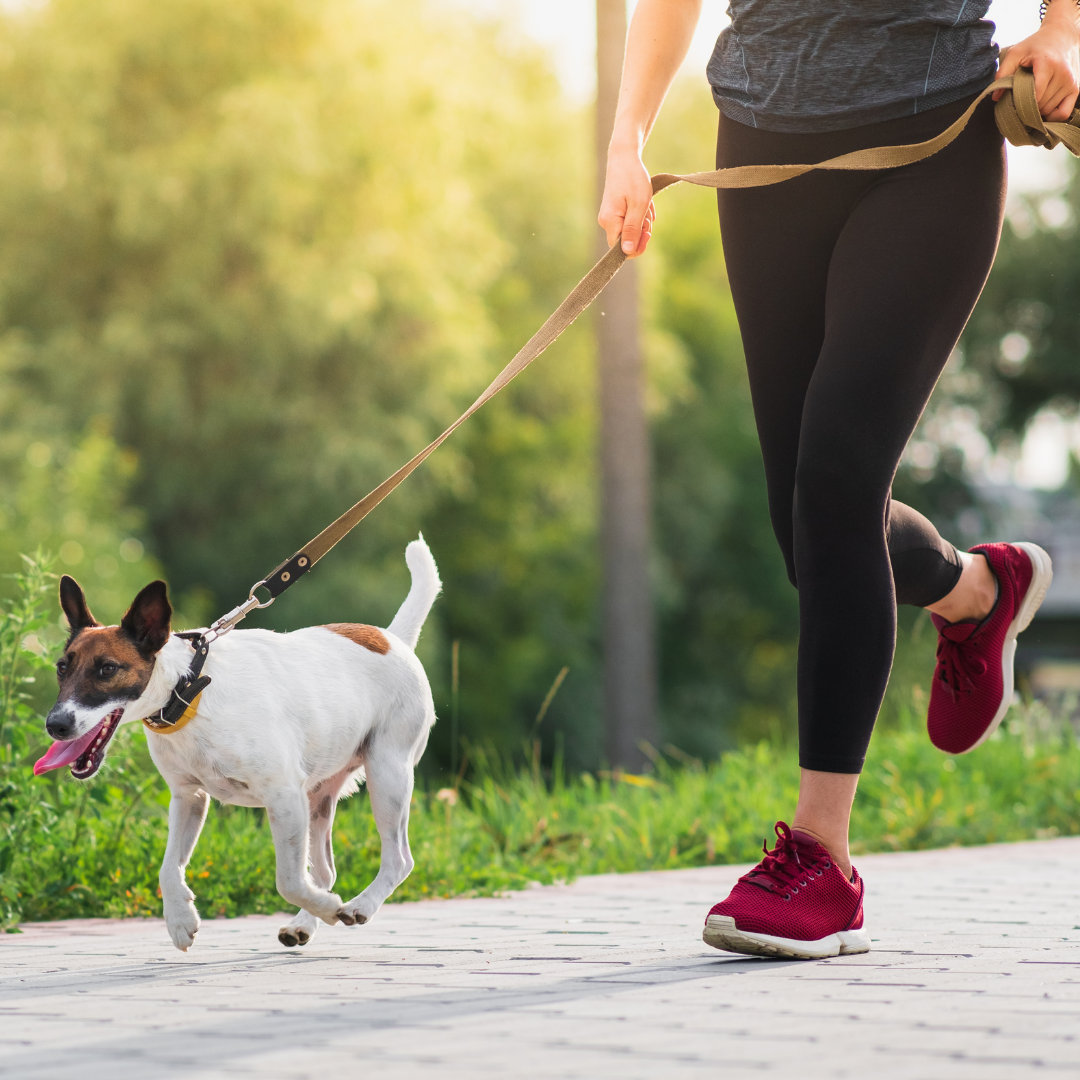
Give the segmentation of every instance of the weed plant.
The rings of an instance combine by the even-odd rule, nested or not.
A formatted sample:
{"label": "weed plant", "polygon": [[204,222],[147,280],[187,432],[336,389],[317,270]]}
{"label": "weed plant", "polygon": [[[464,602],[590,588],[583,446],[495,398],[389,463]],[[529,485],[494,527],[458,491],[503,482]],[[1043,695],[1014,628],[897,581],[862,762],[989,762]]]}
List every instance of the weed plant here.
{"label": "weed plant", "polygon": [[[736,750],[707,766],[668,746],[649,775],[565,774],[558,754],[551,769],[542,769],[538,743],[516,762],[470,745],[463,779],[448,787],[415,792],[410,832],[416,867],[393,899],[483,895],[590,874],[754,861],[776,818],[792,813],[797,789],[797,754],[793,745],[763,742]],[[41,558],[27,560],[17,597],[0,616],[0,917],[9,930],[19,921],[89,916],[159,915],[157,872],[166,840],[168,792],[149,760],[141,728],[131,725],[118,734],[103,772],[90,783],[76,783],[65,769],[34,779],[30,766],[45,744],[41,712],[53,688],[49,671],[57,630],[44,613],[51,608],[54,583]],[[1071,727],[1038,703],[1016,706],[998,734],[974,754],[951,759],[930,746],[921,722],[925,706],[917,687],[875,735],[856,802],[852,832],[855,851],[904,850],[1080,833],[1080,752]],[[263,811],[219,806],[212,809],[187,874],[204,917],[282,910],[274,885],[274,851]],[[339,894],[351,897],[377,872],[380,844],[363,792],[339,805],[334,832]]]}

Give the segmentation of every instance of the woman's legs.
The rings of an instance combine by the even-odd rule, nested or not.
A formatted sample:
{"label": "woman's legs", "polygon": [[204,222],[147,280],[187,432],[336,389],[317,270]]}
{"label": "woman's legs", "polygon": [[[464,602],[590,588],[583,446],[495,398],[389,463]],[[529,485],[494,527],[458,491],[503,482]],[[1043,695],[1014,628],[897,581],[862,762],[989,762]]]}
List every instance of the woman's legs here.
{"label": "woman's legs", "polygon": [[[769,486],[770,509],[789,572],[800,591],[799,711],[804,790],[796,822],[802,830],[825,839],[840,865],[846,864],[846,825],[850,801],[891,667],[897,599],[937,605],[958,587],[965,596],[970,572],[924,518],[888,497],[900,456],[988,274],[1000,224],[1004,176],[1002,147],[989,111],[983,109],[956,144],[921,164],[891,173],[858,176],[810,175],[773,189],[720,193],[720,209],[729,273],[743,337]],[[872,143],[918,141],[902,128],[924,125],[928,137],[949,123],[944,109],[919,118],[828,136],[774,136],[721,121],[720,165],[767,160],[813,160]]]}

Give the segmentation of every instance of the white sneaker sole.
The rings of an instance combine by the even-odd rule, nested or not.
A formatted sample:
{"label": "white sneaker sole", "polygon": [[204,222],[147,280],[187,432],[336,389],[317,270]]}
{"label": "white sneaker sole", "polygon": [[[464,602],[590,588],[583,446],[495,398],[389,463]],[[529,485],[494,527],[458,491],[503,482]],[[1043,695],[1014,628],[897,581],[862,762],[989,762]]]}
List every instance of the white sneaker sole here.
{"label": "white sneaker sole", "polygon": [[872,941],[866,929],[842,931],[817,940],[806,941],[737,930],[733,916],[708,915],[702,941],[715,948],[742,954],[801,959],[815,959],[869,952]]}
{"label": "white sneaker sole", "polygon": [[990,724],[980,738],[961,754],[971,752],[988,740],[998,728],[1012,703],[1014,692],[1014,665],[1017,636],[1027,628],[1043,601],[1053,577],[1052,561],[1048,553],[1036,544],[1028,542],[1019,542],[1011,545],[1024,551],[1030,559],[1033,572],[1031,581],[1020,609],[1008,629],[1002,654],[1003,696],[998,709]]}

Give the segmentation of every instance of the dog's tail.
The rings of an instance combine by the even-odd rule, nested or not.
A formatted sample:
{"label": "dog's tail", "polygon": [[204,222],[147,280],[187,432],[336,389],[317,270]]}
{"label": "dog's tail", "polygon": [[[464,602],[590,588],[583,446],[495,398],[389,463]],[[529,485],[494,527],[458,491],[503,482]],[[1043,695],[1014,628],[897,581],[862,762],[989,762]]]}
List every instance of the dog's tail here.
{"label": "dog's tail", "polygon": [[397,636],[411,648],[415,648],[423,625],[430,610],[441,589],[441,584],[435,561],[422,535],[407,546],[405,556],[412,578],[410,591],[388,628],[389,632]]}

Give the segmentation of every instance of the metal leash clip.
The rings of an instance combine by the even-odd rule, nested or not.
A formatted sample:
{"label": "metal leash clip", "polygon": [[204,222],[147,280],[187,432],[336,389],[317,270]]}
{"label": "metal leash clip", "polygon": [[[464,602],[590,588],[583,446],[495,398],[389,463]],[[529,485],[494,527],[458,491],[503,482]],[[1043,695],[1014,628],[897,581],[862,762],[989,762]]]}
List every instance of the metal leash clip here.
{"label": "metal leash clip", "polygon": [[269,607],[275,602],[277,596],[272,596],[268,601],[262,602],[255,595],[256,590],[266,586],[266,580],[261,580],[253,585],[249,591],[248,599],[219,618],[209,627],[198,632],[207,645],[230,631],[252,611]]}

